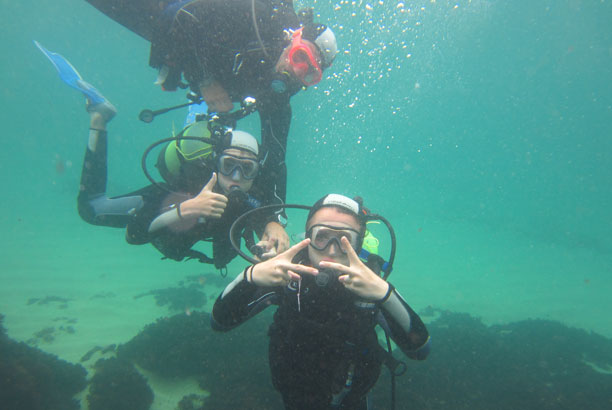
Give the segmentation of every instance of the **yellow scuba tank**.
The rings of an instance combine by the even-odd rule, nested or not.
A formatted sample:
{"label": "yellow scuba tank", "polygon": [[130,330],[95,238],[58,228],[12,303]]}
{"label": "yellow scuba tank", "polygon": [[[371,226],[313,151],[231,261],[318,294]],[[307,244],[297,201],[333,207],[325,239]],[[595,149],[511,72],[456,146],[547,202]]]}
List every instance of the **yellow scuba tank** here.
{"label": "yellow scuba tank", "polygon": [[210,133],[206,121],[198,121],[188,126],[179,134],[175,140],[169,142],[165,148],[161,150],[157,160],[156,166],[164,180],[171,185],[180,185],[180,179],[185,177],[184,168],[200,167],[204,169],[209,168],[207,161],[214,149],[212,145],[201,140],[189,139],[182,139],[182,137],[210,138]]}

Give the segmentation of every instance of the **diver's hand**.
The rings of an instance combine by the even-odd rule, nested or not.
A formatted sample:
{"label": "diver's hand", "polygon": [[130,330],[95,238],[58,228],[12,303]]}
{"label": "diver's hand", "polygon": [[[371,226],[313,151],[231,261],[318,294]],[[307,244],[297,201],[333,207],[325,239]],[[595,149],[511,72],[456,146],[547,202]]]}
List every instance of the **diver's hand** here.
{"label": "diver's hand", "polygon": [[310,239],[305,239],[284,252],[278,255],[273,258],[257,264],[252,268],[251,276],[246,278],[256,285],[265,287],[284,286],[288,284],[292,281],[298,281],[302,279],[298,273],[315,275],[318,274],[318,270],[312,267],[294,263],[292,261],[296,254],[308,246]]}
{"label": "diver's hand", "polygon": [[271,258],[289,249],[290,244],[289,237],[282,225],[280,223],[272,221],[267,224],[260,240],[257,245],[264,249],[264,253],[262,253],[259,259],[264,260]]}
{"label": "diver's hand", "polygon": [[217,81],[213,81],[211,84],[204,86],[200,87],[201,94],[208,107],[208,112],[218,112],[222,113],[231,111],[233,107],[232,102],[227,92]]}
{"label": "diver's hand", "polygon": [[346,252],[349,259],[349,267],[338,263],[323,261],[319,263],[319,268],[326,268],[334,270],[340,273],[338,280],[351,292],[364,299],[371,301],[381,300],[386,294],[389,288],[389,284],[383,279],[364,264],[359,258],[355,251],[346,237],[341,237],[341,243],[342,249]]}
{"label": "diver's hand", "polygon": [[213,173],[211,178],[196,197],[186,200],[180,204],[180,209],[182,217],[201,217],[213,219],[219,219],[222,215],[227,205],[228,201],[227,196],[213,192],[213,188],[217,182],[217,174]]}

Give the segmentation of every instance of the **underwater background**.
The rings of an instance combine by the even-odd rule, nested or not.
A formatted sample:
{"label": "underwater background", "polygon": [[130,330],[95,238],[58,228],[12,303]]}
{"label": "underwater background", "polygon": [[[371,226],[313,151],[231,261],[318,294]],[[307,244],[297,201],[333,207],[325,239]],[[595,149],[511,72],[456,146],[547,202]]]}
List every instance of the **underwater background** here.
{"label": "underwater background", "polygon": [[[288,203],[310,204],[329,192],[362,196],[367,207],[391,221],[397,236],[397,255],[391,281],[417,312],[437,312],[427,319],[432,321],[443,312],[470,315],[478,326],[508,326],[528,319],[554,321],[572,334],[558,351],[585,358],[595,336],[600,350],[597,365],[587,367],[605,395],[583,397],[591,409],[612,407],[611,381],[612,296],[612,2],[603,0],[473,1],[355,1],[296,1],[296,6],[314,6],[320,21],[328,23],[337,35],[340,53],[320,84],[292,98],[293,118],[288,147]],[[120,195],[148,184],[139,165],[146,146],[181,129],[186,111],[169,113],[146,125],[137,119],[140,109],[165,107],[184,102],[184,92],[166,93],[153,84],[157,73],[148,66],[149,44],[82,1],[37,1],[3,2],[0,118],[4,128],[4,149],[0,152],[4,198],[0,203],[2,230],[0,241],[0,310],[7,336],[77,364],[90,347],[125,343],[158,318],[178,313],[141,295],[187,283],[195,276],[209,300],[198,310],[206,313],[225,284],[213,268],[199,263],[162,260],[154,247],[127,245],[123,230],[88,225],[77,216],[76,203],[82,159],[87,141],[88,119],[82,95],[65,86],[32,40],[67,57],[120,111],[109,127],[109,195]],[[549,322],[512,345],[517,352],[551,345],[563,332]],[[483,339],[435,337],[430,361],[446,347],[467,345],[454,356],[468,358]],[[398,408],[492,408],[496,402],[437,403],[402,400],[401,393]],[[520,408],[578,408],[537,393]],[[461,316],[439,328],[464,330],[474,323]],[[289,230],[299,234],[305,215],[291,214]],[[256,133],[259,120],[254,115],[238,125]],[[228,279],[246,265],[238,258],[230,266]],[[500,377],[493,369],[480,368],[479,377]],[[383,228],[378,235],[384,252],[388,252],[388,240]],[[174,408],[156,401],[166,393],[159,388],[153,408]],[[84,364],[91,373],[94,363]]]}

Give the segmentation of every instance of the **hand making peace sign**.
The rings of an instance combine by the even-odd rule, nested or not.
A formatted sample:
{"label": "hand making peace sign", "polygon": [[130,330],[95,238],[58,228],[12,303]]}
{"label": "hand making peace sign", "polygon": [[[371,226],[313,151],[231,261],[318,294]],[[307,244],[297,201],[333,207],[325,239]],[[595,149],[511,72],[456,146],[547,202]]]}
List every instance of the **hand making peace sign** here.
{"label": "hand making peace sign", "polygon": [[301,278],[298,273],[315,275],[318,274],[318,270],[312,267],[294,263],[291,261],[299,252],[307,247],[311,239],[305,239],[284,252],[271,259],[265,261],[254,265],[251,275],[249,279],[256,285],[268,287],[277,286],[284,286],[293,280],[298,282]]}
{"label": "hand making peace sign", "polygon": [[320,268],[325,268],[337,271],[340,275],[338,279],[349,291],[367,300],[374,301],[382,299],[386,294],[389,288],[389,284],[383,279],[364,264],[358,256],[346,237],[341,237],[341,244],[342,248],[349,258],[349,266],[333,262],[321,261],[319,264]]}

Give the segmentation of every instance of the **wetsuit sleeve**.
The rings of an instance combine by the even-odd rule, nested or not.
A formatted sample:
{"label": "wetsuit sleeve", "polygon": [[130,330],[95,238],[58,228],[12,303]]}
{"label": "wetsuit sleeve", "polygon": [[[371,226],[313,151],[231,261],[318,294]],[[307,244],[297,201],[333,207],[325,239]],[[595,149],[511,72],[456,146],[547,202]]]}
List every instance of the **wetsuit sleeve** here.
{"label": "wetsuit sleeve", "polygon": [[381,325],[389,331],[392,339],[409,358],[417,360],[422,360],[426,358],[429,352],[430,346],[430,338],[426,327],[418,315],[405,301],[402,297],[390,283],[390,292],[380,304],[381,312],[383,317]]}
{"label": "wetsuit sleeve", "polygon": [[288,94],[273,94],[261,99],[258,103],[258,108],[261,124],[261,128],[262,150],[266,156],[264,165],[262,171],[262,179],[265,186],[264,197],[264,203],[269,204],[284,203],[286,199],[286,192],[287,170],[285,159],[288,135],[289,134],[292,112]]}
{"label": "wetsuit sleeve", "polygon": [[278,304],[279,296],[279,290],[276,288],[263,288],[251,283],[246,280],[245,273],[250,267],[247,267],[227,286],[223,292],[217,299],[213,307],[211,318],[211,325],[214,330],[221,331],[228,331],[244,322],[259,313],[272,304]]}
{"label": "wetsuit sleeve", "polygon": [[167,258],[180,261],[187,257],[194,257],[200,259],[200,254],[191,250],[192,246],[201,239],[204,226],[200,224],[196,224],[191,229],[180,231],[174,231],[169,228],[163,228],[151,233],[149,228],[153,220],[161,214],[167,211],[167,207],[163,207],[167,200],[168,193],[157,190],[156,195],[149,195],[143,207],[135,214],[133,218],[127,226],[126,239],[130,244],[139,244],[150,243]]}
{"label": "wetsuit sleeve", "polygon": [[106,196],[107,178],[107,131],[91,129],[89,138],[90,142],[86,150],[81,176],[80,189],[77,200],[79,214],[84,221],[94,225],[114,227],[125,227],[132,218],[134,213],[143,207],[143,196],[138,192],[110,198]]}

